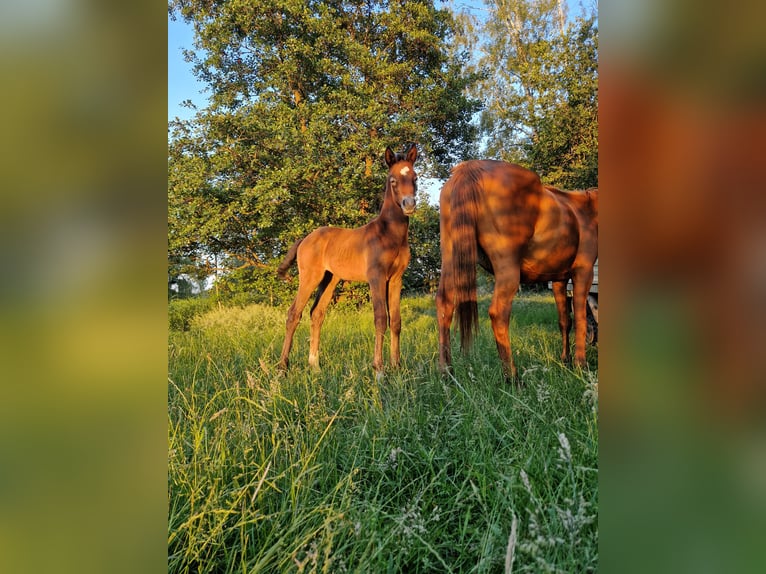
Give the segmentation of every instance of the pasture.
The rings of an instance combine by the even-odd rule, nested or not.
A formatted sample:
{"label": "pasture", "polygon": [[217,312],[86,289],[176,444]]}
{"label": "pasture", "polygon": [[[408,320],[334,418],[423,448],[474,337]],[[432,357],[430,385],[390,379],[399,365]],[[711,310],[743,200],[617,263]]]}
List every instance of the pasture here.
{"label": "pasture", "polygon": [[191,319],[189,330],[169,332],[168,438],[168,572],[505,572],[512,557],[514,572],[589,572],[598,567],[598,412],[597,349],[587,348],[588,371],[575,370],[561,363],[556,309],[551,294],[522,294],[515,299],[511,319],[511,343],[524,388],[505,385],[487,314],[489,297],[479,298],[480,330],[470,354],[464,357],[453,342],[454,377],[443,379],[438,375],[438,337],[433,296],[402,298],[401,368],[377,384],[372,366],[374,331],[371,305],[358,310],[330,306],[322,335],[321,372],[308,368],[308,311],[296,331],[290,370],[285,375],[277,370],[287,308],[256,305],[215,309]]}

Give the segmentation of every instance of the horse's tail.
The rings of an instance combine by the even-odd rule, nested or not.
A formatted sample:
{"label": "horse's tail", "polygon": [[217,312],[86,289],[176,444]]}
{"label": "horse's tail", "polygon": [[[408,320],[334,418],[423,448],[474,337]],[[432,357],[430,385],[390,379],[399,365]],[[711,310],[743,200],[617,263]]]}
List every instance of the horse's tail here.
{"label": "horse's tail", "polygon": [[285,258],[279,266],[278,265],[277,272],[278,276],[283,279],[287,279],[287,271],[290,267],[295,261],[297,257],[297,251],[300,244],[303,240],[303,238],[295,242],[289,249]]}
{"label": "horse's tail", "polygon": [[457,166],[447,184],[452,186],[450,194],[452,247],[452,274],[455,291],[454,299],[462,349],[467,350],[472,344],[473,338],[478,329],[478,317],[476,268],[478,256],[477,223],[479,202],[481,201],[481,192],[480,188],[481,174],[480,164],[468,161]]}

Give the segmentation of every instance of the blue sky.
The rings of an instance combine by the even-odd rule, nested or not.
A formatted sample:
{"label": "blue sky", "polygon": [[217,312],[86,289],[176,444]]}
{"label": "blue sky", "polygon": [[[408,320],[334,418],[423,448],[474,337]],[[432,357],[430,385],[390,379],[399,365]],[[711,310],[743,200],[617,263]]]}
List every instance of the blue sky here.
{"label": "blue sky", "polygon": [[180,103],[187,99],[192,101],[201,108],[208,97],[204,92],[204,84],[197,81],[192,72],[191,65],[184,60],[182,49],[191,49],[193,45],[193,29],[180,19],[174,21],[169,18],[168,23],[168,118],[173,120],[176,116],[185,119],[193,116],[193,111],[180,106]]}

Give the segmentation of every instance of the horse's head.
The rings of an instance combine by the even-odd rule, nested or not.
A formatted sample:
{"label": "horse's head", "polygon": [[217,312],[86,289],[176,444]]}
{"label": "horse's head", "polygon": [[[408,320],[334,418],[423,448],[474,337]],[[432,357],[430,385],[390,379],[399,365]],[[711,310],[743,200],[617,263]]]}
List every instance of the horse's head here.
{"label": "horse's head", "polygon": [[394,153],[390,147],[386,147],[385,160],[389,168],[388,180],[387,185],[390,189],[394,203],[400,207],[405,215],[409,216],[414,212],[416,204],[417,176],[413,165],[417,157],[417,146],[413,144],[403,153]]}

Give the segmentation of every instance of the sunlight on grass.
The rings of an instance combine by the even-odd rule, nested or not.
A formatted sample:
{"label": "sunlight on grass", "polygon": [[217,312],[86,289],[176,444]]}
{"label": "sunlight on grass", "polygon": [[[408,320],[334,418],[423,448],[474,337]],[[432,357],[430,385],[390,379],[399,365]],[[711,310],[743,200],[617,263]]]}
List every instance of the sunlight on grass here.
{"label": "sunlight on grass", "polygon": [[320,373],[308,369],[308,316],[297,330],[290,371],[284,375],[275,369],[284,331],[285,310],[260,305],[211,311],[191,319],[189,330],[170,332],[168,403],[168,567],[171,572],[261,571],[308,572],[491,572],[503,570],[513,521],[517,520],[513,571],[586,571],[597,569],[597,439],[597,358],[593,349],[592,372],[575,371],[559,362],[560,344],[552,298],[534,295],[519,298],[513,308],[512,343],[525,387],[519,390],[502,384],[501,371],[482,300],[480,334],[470,355],[463,356],[455,349],[455,377],[443,379],[436,372],[437,336],[432,296],[403,300],[402,366],[377,385],[371,365],[374,330],[371,310],[330,309],[323,329]]}

